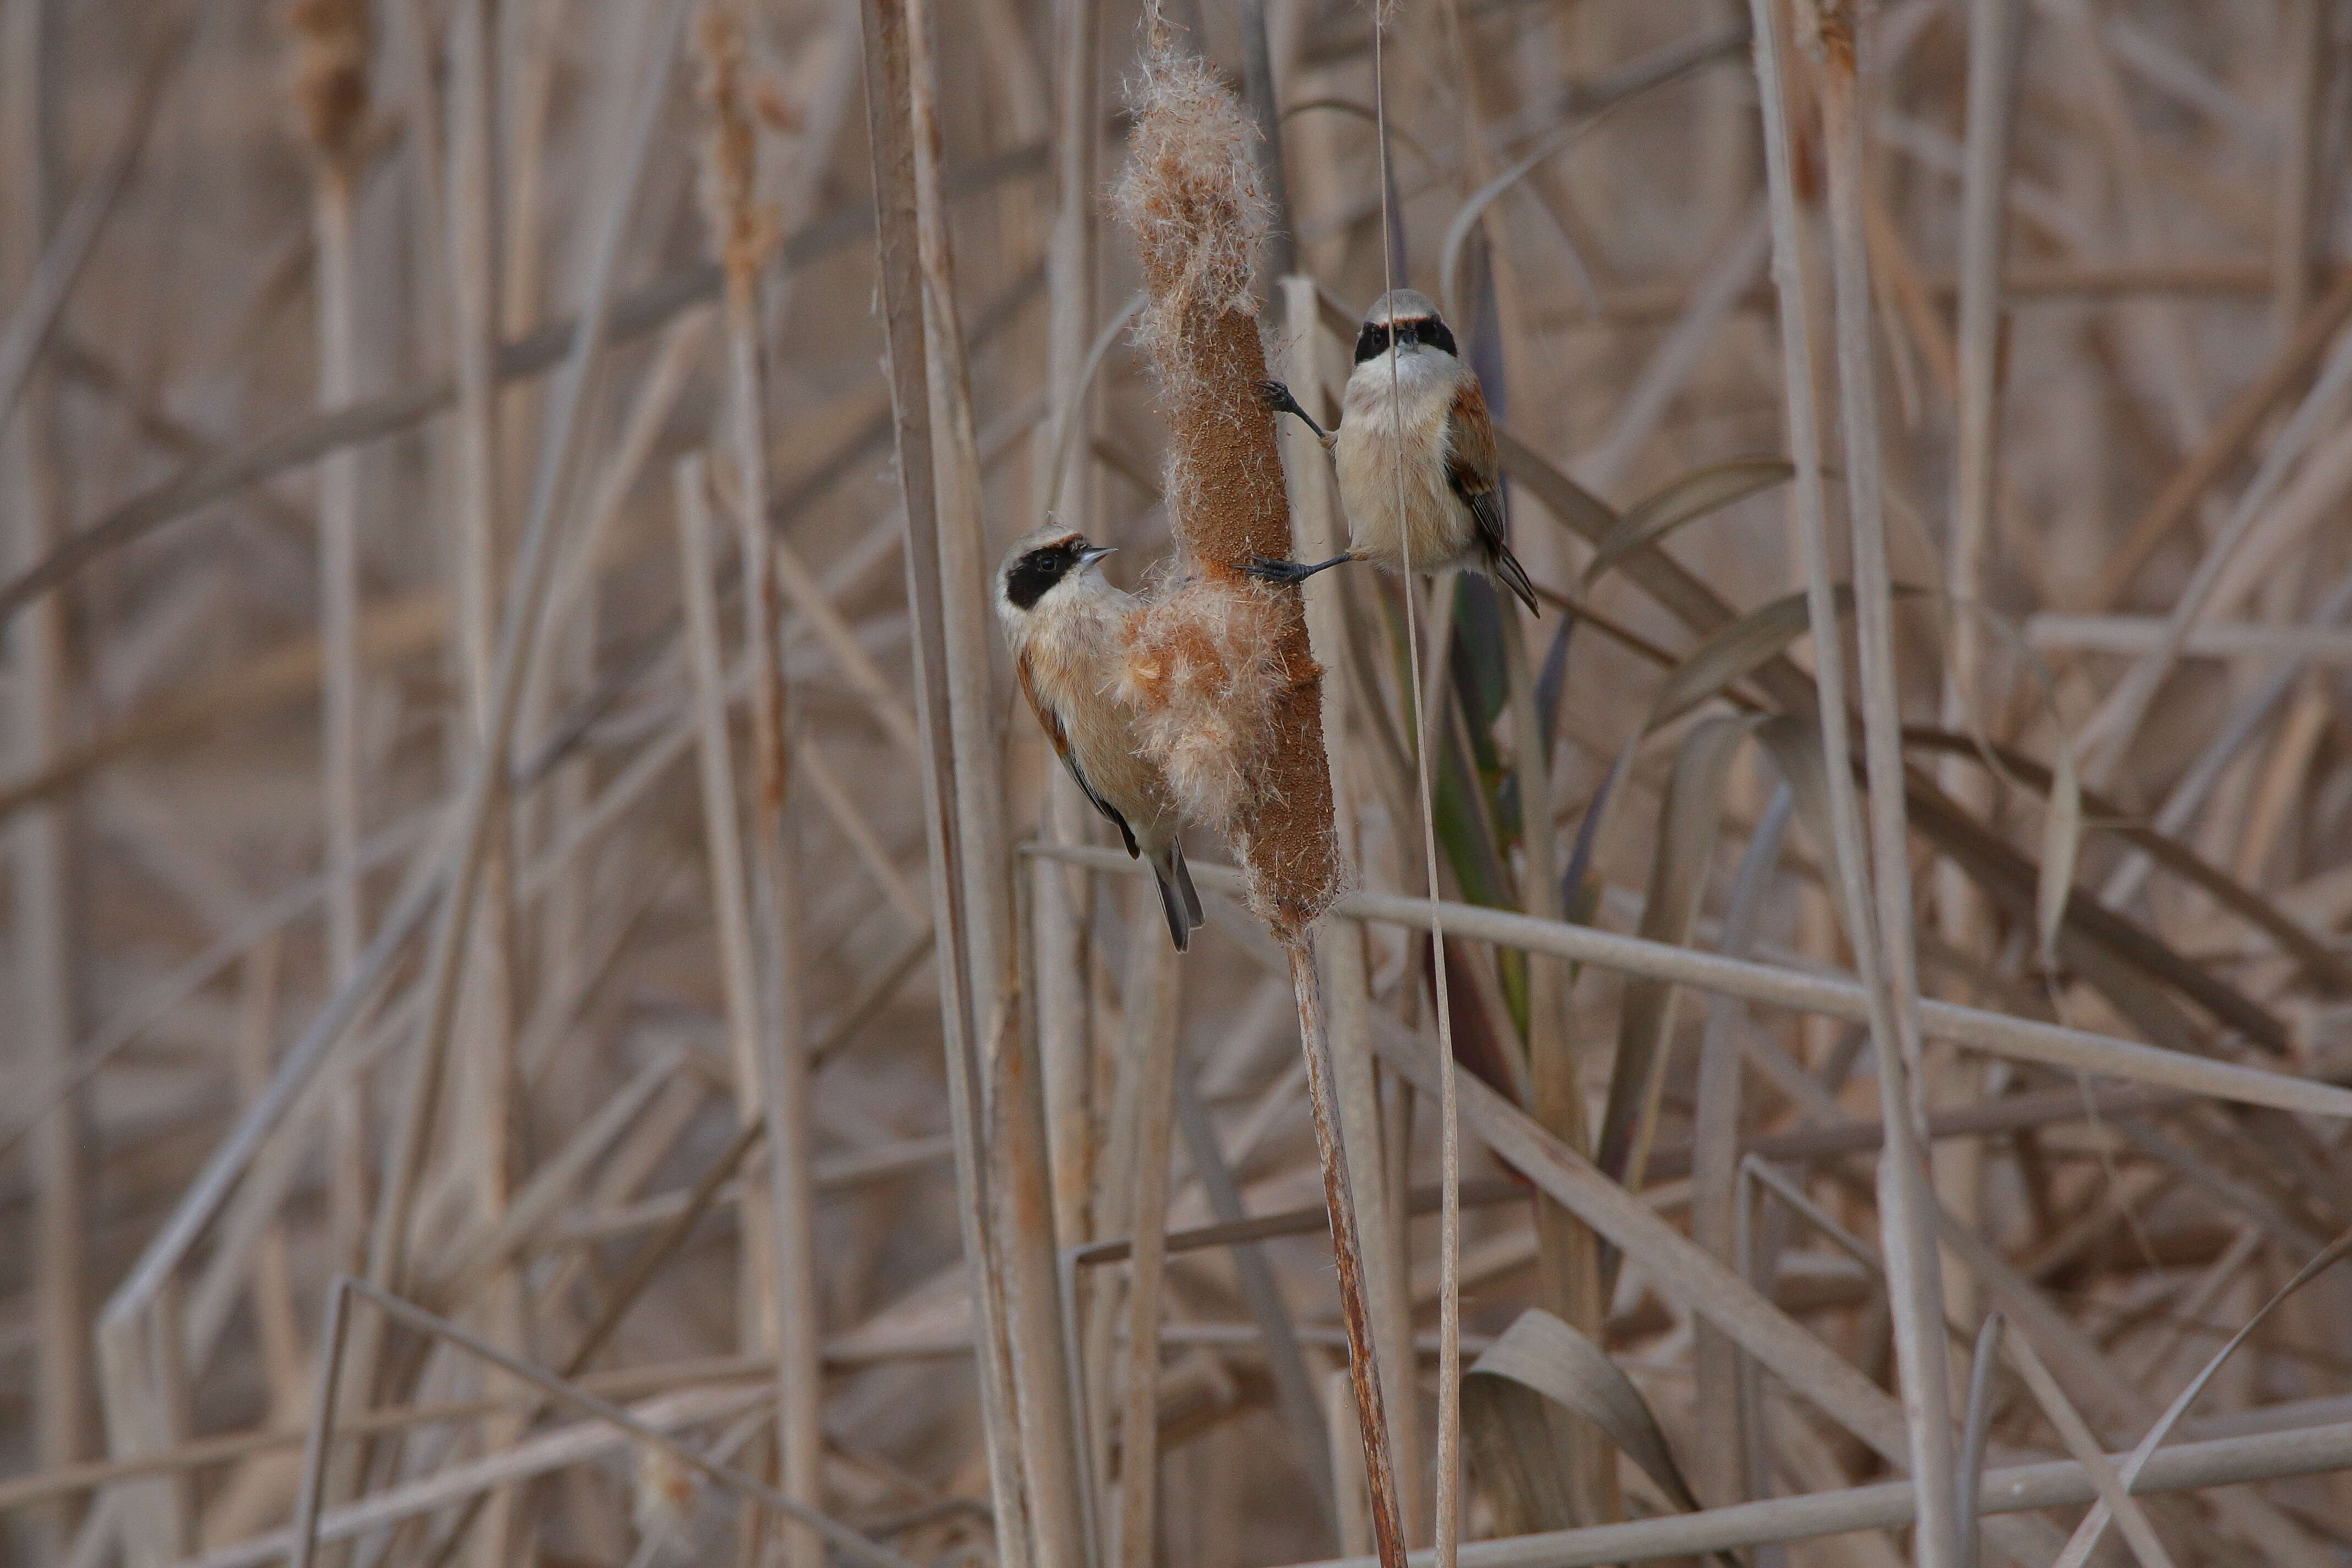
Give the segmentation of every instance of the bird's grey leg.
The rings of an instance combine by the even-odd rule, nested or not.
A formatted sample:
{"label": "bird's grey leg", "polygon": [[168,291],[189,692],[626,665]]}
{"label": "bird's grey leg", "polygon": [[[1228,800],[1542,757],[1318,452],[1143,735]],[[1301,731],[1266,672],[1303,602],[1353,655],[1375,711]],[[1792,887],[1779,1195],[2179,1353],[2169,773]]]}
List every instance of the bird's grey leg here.
{"label": "bird's grey leg", "polygon": [[1352,552],[1345,552],[1320,563],[1310,563],[1254,556],[1244,570],[1250,574],[1268,583],[1295,585],[1301,584],[1316,574],[1360,558]]}
{"label": "bird's grey leg", "polygon": [[1302,407],[1285,383],[1269,379],[1260,384],[1268,406],[1276,412],[1289,414],[1303,421],[1328,450],[1336,438],[1333,433],[1325,429]]}

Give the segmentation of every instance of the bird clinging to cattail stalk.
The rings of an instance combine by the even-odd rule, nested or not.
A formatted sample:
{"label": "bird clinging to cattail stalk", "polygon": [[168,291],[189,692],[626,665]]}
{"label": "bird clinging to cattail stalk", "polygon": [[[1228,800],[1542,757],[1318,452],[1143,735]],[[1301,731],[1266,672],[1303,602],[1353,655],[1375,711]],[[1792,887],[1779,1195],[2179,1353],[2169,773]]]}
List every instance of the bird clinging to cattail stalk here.
{"label": "bird clinging to cattail stalk", "polygon": [[1181,847],[1177,810],[1164,773],[1139,749],[1134,710],[1118,695],[1126,651],[1122,633],[1137,601],[1102,578],[1096,566],[1112,550],[1094,545],[1074,530],[1050,524],[1014,543],[997,574],[996,600],[1022,689],[1058,756],[1093,805],[1119,830],[1129,853],[1150,862],[1174,946],[1182,952],[1203,916]]}
{"label": "bird clinging to cattail stalk", "polygon": [[1451,565],[1477,565],[1509,587],[1533,614],[1540,614],[1532,583],[1507,542],[1493,426],[1476,374],[1458,356],[1454,337],[1428,297],[1411,289],[1395,289],[1377,300],[1360,329],[1337,430],[1323,431],[1281,383],[1265,384],[1271,405],[1303,419],[1335,456],[1341,504],[1349,521],[1349,549],[1316,564],[1259,559],[1250,570],[1269,581],[1295,584],[1333,565],[1366,559],[1397,569],[1433,571]]}

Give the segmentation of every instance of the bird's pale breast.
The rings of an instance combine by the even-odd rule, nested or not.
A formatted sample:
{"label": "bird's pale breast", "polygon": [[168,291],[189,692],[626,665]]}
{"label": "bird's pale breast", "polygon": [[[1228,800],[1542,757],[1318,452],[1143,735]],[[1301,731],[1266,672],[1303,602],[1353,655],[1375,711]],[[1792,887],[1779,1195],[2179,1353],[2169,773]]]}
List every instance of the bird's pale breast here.
{"label": "bird's pale breast", "polygon": [[1407,354],[1391,368],[1387,358],[1365,363],[1349,377],[1335,448],[1337,475],[1354,552],[1401,569],[1408,560],[1416,572],[1459,563],[1471,553],[1475,536],[1474,521],[1449,484],[1444,458],[1455,383],[1453,361],[1424,353]]}

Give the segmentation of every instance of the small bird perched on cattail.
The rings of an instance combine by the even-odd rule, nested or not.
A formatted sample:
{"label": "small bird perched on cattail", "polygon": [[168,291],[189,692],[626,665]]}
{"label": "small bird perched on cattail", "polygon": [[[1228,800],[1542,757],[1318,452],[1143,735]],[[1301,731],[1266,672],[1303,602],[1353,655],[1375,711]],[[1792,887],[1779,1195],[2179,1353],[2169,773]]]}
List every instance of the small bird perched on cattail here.
{"label": "small bird perched on cattail", "polygon": [[1410,289],[1391,290],[1376,301],[1360,331],[1337,430],[1327,432],[1307,415],[1283,383],[1265,384],[1271,405],[1303,419],[1335,457],[1340,500],[1349,526],[1349,550],[1313,564],[1260,559],[1250,569],[1267,581],[1296,584],[1331,566],[1364,559],[1394,568],[1433,571],[1451,565],[1477,565],[1509,587],[1533,614],[1540,614],[1532,583],[1507,542],[1493,426],[1476,374],[1458,357],[1454,337],[1428,297]]}
{"label": "small bird perched on cattail", "polygon": [[998,573],[996,600],[1023,692],[1059,758],[1096,808],[1118,828],[1129,854],[1151,864],[1174,947],[1184,952],[1203,914],[1181,848],[1177,810],[1165,776],[1138,746],[1134,711],[1117,695],[1125,653],[1121,629],[1138,606],[1135,599],[1102,578],[1096,567],[1112,549],[1093,545],[1076,531],[1050,524],[1014,543]]}

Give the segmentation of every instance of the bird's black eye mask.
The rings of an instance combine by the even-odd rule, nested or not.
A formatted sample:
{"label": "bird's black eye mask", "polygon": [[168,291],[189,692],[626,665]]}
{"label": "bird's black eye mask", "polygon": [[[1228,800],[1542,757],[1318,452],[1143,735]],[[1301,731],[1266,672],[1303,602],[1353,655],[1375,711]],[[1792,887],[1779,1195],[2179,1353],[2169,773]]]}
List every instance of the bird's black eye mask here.
{"label": "bird's black eye mask", "polygon": [[1005,595],[1012,604],[1024,611],[1032,609],[1043,595],[1076,567],[1086,545],[1084,540],[1072,540],[1042,546],[1025,552],[1006,570]]}
{"label": "bird's black eye mask", "polygon": [[1396,341],[1425,344],[1451,355],[1458,353],[1454,337],[1448,327],[1436,317],[1403,319],[1392,324],[1369,321],[1362,326],[1355,347],[1354,363],[1360,364],[1381,354]]}

